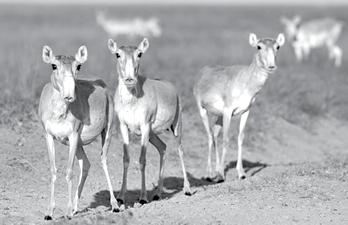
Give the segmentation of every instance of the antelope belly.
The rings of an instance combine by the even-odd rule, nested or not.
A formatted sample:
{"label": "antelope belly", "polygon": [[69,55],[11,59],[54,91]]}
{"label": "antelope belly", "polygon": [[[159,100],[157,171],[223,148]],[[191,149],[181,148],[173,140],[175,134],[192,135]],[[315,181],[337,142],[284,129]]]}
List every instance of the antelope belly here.
{"label": "antelope belly", "polygon": [[219,96],[212,96],[208,98],[207,98],[202,101],[202,106],[209,112],[217,115],[221,115],[223,112],[224,107],[224,103],[223,99]]}
{"label": "antelope belly", "polygon": [[73,129],[73,125],[71,122],[63,121],[47,121],[45,125],[45,130],[46,128],[47,132],[53,136],[58,140],[62,140],[63,141],[65,139],[72,133]]}

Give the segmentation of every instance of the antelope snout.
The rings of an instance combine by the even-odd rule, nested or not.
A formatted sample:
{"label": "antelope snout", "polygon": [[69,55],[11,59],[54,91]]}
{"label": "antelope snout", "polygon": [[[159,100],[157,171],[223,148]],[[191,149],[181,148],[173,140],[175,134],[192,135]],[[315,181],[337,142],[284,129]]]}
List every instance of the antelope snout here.
{"label": "antelope snout", "polygon": [[268,68],[270,70],[275,70],[277,67],[274,65],[269,65]]}
{"label": "antelope snout", "polygon": [[75,100],[74,97],[70,96],[66,96],[65,98],[64,96],[64,100],[68,102],[73,102]]}
{"label": "antelope snout", "polygon": [[124,79],[124,83],[128,86],[134,86],[137,82],[137,80],[133,78],[129,77]]}
{"label": "antelope snout", "polygon": [[73,77],[65,77],[63,81],[63,97],[65,101],[69,102],[73,102],[75,99],[75,81]]}

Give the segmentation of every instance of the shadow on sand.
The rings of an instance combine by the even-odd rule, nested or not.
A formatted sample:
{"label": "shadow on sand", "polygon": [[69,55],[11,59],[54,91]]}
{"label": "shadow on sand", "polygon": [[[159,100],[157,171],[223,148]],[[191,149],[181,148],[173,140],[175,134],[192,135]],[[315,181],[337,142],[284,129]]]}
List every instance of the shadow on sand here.
{"label": "shadow on sand", "polygon": [[[183,185],[183,178],[179,177],[164,177],[164,190],[162,194],[162,199],[167,199],[172,197],[178,193],[182,191]],[[109,198],[110,200],[109,190],[103,190],[98,192],[94,195],[94,200],[87,208],[96,208],[100,206],[110,207]],[[269,165],[258,162],[251,162],[247,160],[243,160],[243,166],[246,172],[253,170],[249,176],[253,176]],[[191,187],[198,187],[212,185],[217,184],[214,182],[210,182],[203,179],[194,177],[191,173],[187,173],[187,174]],[[133,207],[134,203],[137,203],[140,193],[140,189],[134,190],[128,190],[126,196],[126,207]],[[232,161],[226,165],[225,169],[225,173],[236,166],[236,161]],[[151,202],[156,190],[156,187],[151,190],[147,191],[149,202]],[[120,191],[115,191],[114,194],[116,198]]]}
{"label": "shadow on sand", "polygon": [[[183,186],[183,178],[179,177],[164,177],[164,190],[162,194],[162,199],[167,199],[172,197],[178,193],[182,192]],[[110,206],[109,198],[110,200],[110,195],[108,190],[104,190],[97,192],[94,196],[94,200],[87,208],[96,208],[99,206],[111,207]],[[140,193],[140,189],[134,190],[128,190],[126,194],[126,207],[132,207],[138,200]],[[187,174],[191,187],[197,187],[211,185],[216,184],[213,182],[209,182],[199,178],[195,178],[192,174],[188,173]],[[149,202],[151,202],[156,190],[156,187],[151,190],[147,191]],[[114,194],[116,198],[120,191],[115,191]]]}
{"label": "shadow on sand", "polygon": [[[258,162],[252,162],[247,160],[243,160],[243,167],[246,173],[248,173],[250,170],[251,172],[249,176],[253,176],[258,173],[265,168],[269,166],[270,165]],[[234,169],[236,166],[237,161],[231,161],[231,162],[227,164],[224,170],[225,176],[230,169]]]}

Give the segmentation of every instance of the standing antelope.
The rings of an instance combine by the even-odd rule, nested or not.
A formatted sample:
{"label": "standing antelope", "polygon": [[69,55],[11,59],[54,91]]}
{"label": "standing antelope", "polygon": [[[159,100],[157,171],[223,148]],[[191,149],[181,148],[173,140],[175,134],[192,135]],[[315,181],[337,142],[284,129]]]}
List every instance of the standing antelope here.
{"label": "standing antelope", "polygon": [[[101,160],[103,169],[105,173],[110,193],[110,202],[113,210],[118,211],[118,207],[116,199],[114,195],[107,167],[107,154],[111,139],[111,131],[113,115],[113,103],[112,98],[107,91],[105,83],[101,80],[77,80],[77,74],[81,66],[87,59],[87,49],[84,45],[80,47],[75,57],[62,55],[54,56],[53,52],[49,46],[43,46],[42,57],[44,62],[52,65],[53,70],[50,83],[46,84],[42,91],[39,106],[39,115],[45,131],[52,177],[51,180],[51,197],[48,214],[45,216],[45,220],[51,220],[55,208],[54,187],[56,179],[55,152],[54,143],[54,139],[66,145],[69,145],[69,155],[66,175],[66,179],[68,186],[68,203],[67,216],[71,217],[77,210],[78,202],[90,167],[90,163],[84,151],[83,146],[89,144],[101,134],[102,144]],[[75,155],[78,160],[80,168],[80,175],[73,205],[71,196],[72,192],[72,171]]]}
{"label": "standing antelope", "polygon": [[304,59],[308,59],[311,49],[318,48],[324,46],[326,46],[328,50],[329,59],[333,59],[336,67],[338,67],[341,65],[342,57],[342,51],[340,47],[336,43],[341,33],[342,27],[343,26],[342,22],[336,20],[331,18],[325,18],[312,20],[304,23],[300,24],[301,19],[299,16],[295,16],[292,20],[284,17],[281,18],[281,23],[284,24],[288,40],[292,40],[292,45],[294,49],[295,54],[298,61],[302,61]]}
{"label": "standing antelope", "polygon": [[147,36],[160,37],[162,32],[157,18],[154,17],[149,19],[137,18],[126,20],[114,19],[106,18],[105,14],[100,11],[96,13],[96,21],[104,30],[110,37],[115,37],[121,35],[126,35],[130,37],[141,36]]}
{"label": "standing antelope", "polygon": [[141,135],[141,151],[139,160],[142,180],[141,181],[141,191],[139,201],[141,204],[148,203],[145,182],[146,149],[149,141],[158,151],[160,156],[160,163],[158,185],[157,191],[153,197],[154,200],[160,199],[163,188],[163,176],[166,148],[166,144],[157,136],[165,131],[170,129],[174,135],[178,146],[178,153],[180,158],[184,180],[184,191],[186,195],[191,195],[190,185],[186,173],[183,158],[183,153],[181,141],[182,132],[181,111],[181,104],[177,93],[174,87],[171,83],[165,81],[152,79],[139,75],[139,63],[141,56],[145,53],[149,46],[148,40],[145,37],[138,47],[132,46],[124,46],[118,47],[116,43],[111,39],[108,40],[108,47],[111,53],[115,55],[117,60],[118,84],[114,98],[115,109],[120,123],[120,130],[123,140],[124,160],[124,170],[122,187],[117,199],[122,205],[125,201],[125,193],[127,189],[127,175],[129,163],[129,133]]}
{"label": "standing antelope", "polygon": [[[256,47],[258,51],[254,56],[252,63],[248,66],[235,66],[225,67],[221,66],[215,67],[206,67],[202,69],[200,78],[194,87],[194,94],[203,123],[208,136],[209,147],[207,169],[207,180],[212,180],[211,155],[212,147],[216,153],[216,162],[217,182],[223,182],[225,178],[224,171],[224,165],[226,150],[228,146],[228,134],[231,117],[241,115],[239,128],[238,141],[238,155],[236,167],[239,179],[245,179],[245,174],[242,163],[242,146],[244,135],[244,129],[249,114],[249,110],[257,95],[265,83],[270,73],[273,73],[276,69],[276,54],[280,47],[284,45],[285,39],[283,34],[279,34],[276,40],[270,39],[258,39],[256,35],[251,33],[249,37],[249,42],[252,47]],[[219,155],[217,147],[217,138],[220,131],[223,126],[223,147],[221,161],[219,161]],[[216,118],[213,129],[209,123],[209,116],[213,114]]]}

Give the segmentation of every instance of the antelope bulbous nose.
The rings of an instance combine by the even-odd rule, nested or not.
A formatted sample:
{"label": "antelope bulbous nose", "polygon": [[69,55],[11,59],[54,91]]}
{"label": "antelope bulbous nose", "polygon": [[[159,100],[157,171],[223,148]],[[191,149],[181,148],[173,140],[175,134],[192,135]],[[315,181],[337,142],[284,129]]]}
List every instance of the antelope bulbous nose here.
{"label": "antelope bulbous nose", "polygon": [[135,82],[134,81],[134,79],[130,78],[126,78],[125,81],[129,83]]}
{"label": "antelope bulbous nose", "polygon": [[74,101],[74,97],[70,96],[66,96],[65,98],[64,96],[65,101],[69,102],[73,102]]}

